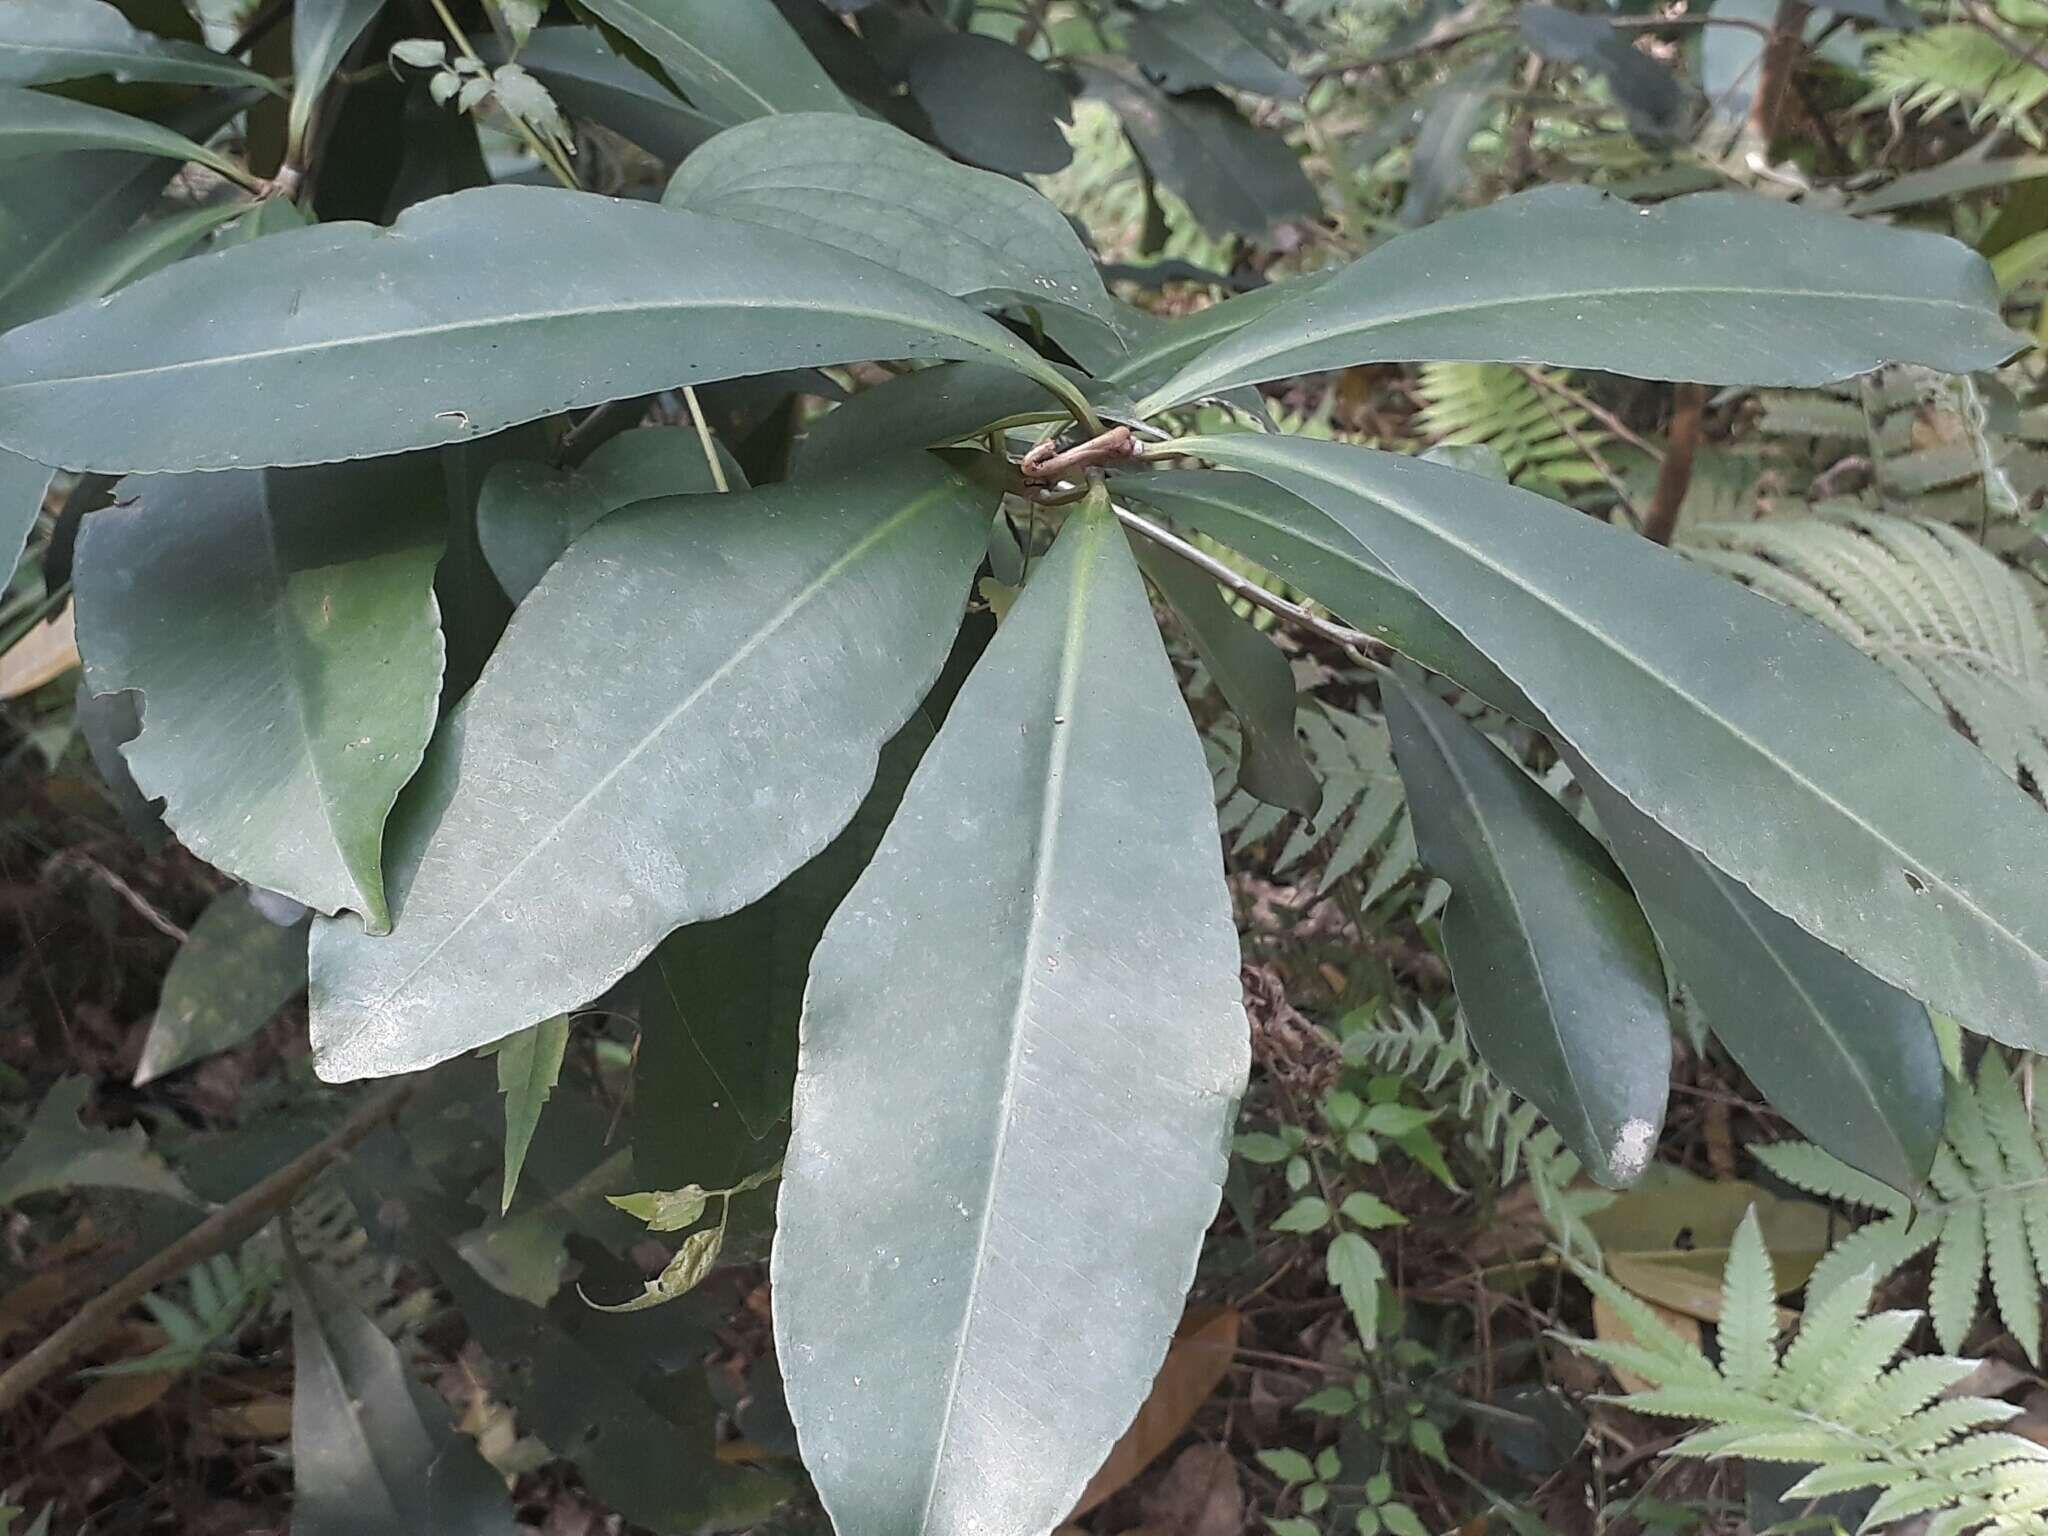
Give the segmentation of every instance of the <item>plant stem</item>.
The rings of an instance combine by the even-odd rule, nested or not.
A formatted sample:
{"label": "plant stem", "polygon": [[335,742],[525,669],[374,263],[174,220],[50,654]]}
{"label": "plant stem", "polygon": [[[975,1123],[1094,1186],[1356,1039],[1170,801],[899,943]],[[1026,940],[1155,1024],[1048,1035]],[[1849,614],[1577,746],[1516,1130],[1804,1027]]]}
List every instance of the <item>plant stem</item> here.
{"label": "plant stem", "polygon": [[725,473],[717,452],[713,437],[693,386],[685,385],[682,390],[717,493],[726,493],[729,488]]}
{"label": "plant stem", "polygon": [[1694,383],[1681,383],[1674,389],[1674,408],[1668,450],[1660,468],[1653,500],[1641,531],[1655,543],[1668,545],[1676,529],[1680,511],[1690,483],[1701,432],[1701,421],[1705,397],[1704,387]]}
{"label": "plant stem", "polygon": [[18,1406],[31,1392],[114,1328],[130,1308],[156,1286],[253,1234],[297,1196],[310,1182],[403,1108],[419,1085],[419,1077],[403,1079],[360,1107],[329,1136],[207,1216],[199,1224],[100,1293],[0,1376],[0,1415]]}
{"label": "plant stem", "polygon": [[[518,114],[506,110],[503,115],[511,121],[528,147],[561,185],[571,190],[581,190],[573,172],[532,130]],[[452,40],[463,54],[480,65],[483,61],[449,11],[444,0],[429,0]]]}

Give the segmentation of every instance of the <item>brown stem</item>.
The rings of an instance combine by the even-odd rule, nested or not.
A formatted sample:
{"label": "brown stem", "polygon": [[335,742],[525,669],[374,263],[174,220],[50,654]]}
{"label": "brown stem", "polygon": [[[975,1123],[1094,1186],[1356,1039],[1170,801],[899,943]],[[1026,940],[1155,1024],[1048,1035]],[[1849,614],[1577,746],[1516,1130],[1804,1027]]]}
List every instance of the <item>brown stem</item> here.
{"label": "brown stem", "polygon": [[[1423,57],[1455,46],[1468,40],[1519,29],[1519,20],[1511,18],[1440,32],[1419,42],[1360,59],[1336,61],[1308,73],[1311,82],[1334,77],[1356,70],[1379,67]],[[1772,37],[1774,29],[1746,18],[1695,16],[1603,17],[1611,27],[1625,31],[1649,31],[1724,26],[1748,30]]]}
{"label": "brown stem", "polygon": [[1680,510],[1691,481],[1700,435],[1705,393],[1704,386],[1684,382],[1675,387],[1673,416],[1666,453],[1659,471],[1653,501],[1643,525],[1643,535],[1657,543],[1668,545],[1675,531]]}
{"label": "brown stem", "polygon": [[1766,154],[1780,132],[1785,103],[1790,95],[1790,82],[1797,65],[1810,7],[1802,0],[1780,0],[1763,54],[1757,86],[1751,105],[1749,125]]}
{"label": "brown stem", "polygon": [[127,1311],[156,1286],[179,1275],[198,1262],[251,1236],[318,1176],[402,1108],[418,1086],[419,1078],[406,1078],[360,1107],[331,1135],[216,1210],[185,1234],[103,1291],[0,1376],[0,1415],[14,1409],[36,1388],[118,1325]]}

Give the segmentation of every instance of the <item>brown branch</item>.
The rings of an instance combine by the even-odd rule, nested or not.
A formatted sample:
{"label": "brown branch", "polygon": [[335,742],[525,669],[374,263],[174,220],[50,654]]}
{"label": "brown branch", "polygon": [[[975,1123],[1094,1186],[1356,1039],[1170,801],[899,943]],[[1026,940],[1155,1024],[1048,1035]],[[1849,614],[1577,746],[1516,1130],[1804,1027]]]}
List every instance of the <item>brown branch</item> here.
{"label": "brown branch", "polygon": [[18,1406],[30,1393],[117,1326],[130,1308],[158,1285],[182,1273],[200,1261],[251,1236],[287,1205],[311,1182],[378,1127],[398,1113],[416,1090],[419,1078],[401,1080],[362,1106],[328,1137],[219,1208],[186,1233],[100,1293],[0,1376],[0,1415]]}
{"label": "brown branch", "polygon": [[1765,46],[1756,90],[1751,105],[1749,125],[1766,155],[1778,135],[1791,82],[1802,48],[1805,24],[1811,10],[1803,0],[1780,0]]}
{"label": "brown branch", "polygon": [[1048,482],[1074,478],[1077,473],[1105,465],[1122,463],[1136,456],[1138,451],[1134,435],[1129,427],[1120,425],[1063,452],[1056,449],[1056,438],[1049,437],[1034,445],[1020,461],[1019,467],[1026,479]]}
{"label": "brown branch", "polygon": [[1656,543],[1668,545],[1676,530],[1679,512],[1691,482],[1700,435],[1705,393],[1703,385],[1682,382],[1674,389],[1674,409],[1666,454],[1659,472],[1652,505],[1643,525],[1642,533]]}

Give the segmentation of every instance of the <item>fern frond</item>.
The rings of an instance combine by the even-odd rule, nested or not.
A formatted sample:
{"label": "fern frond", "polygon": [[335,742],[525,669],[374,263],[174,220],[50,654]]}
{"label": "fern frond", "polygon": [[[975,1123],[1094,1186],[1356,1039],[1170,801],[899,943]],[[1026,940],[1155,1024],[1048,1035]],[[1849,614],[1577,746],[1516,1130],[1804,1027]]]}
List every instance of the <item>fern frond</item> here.
{"label": "fern frond", "polygon": [[[1613,1201],[1611,1191],[1573,1187],[1583,1168],[1553,1127],[1543,1122],[1533,1105],[1521,1101],[1487,1069],[1472,1042],[1461,1014],[1447,1030],[1425,1012],[1418,1017],[1384,1008],[1363,1021],[1355,1016],[1342,1046],[1347,1062],[1418,1081],[1428,1095],[1447,1101],[1467,1129],[1467,1144],[1474,1154],[1496,1165],[1503,1189],[1524,1176],[1539,1211],[1566,1255],[1597,1263],[1601,1247],[1585,1219]],[[1651,1336],[1623,1311],[1639,1342],[1648,1344]],[[1645,1329],[1655,1324],[1655,1315],[1643,1310]]]}
{"label": "fern frond", "polygon": [[[2029,1440],[1984,1428],[2017,1412],[2011,1404],[1971,1398],[1940,1400],[1938,1395],[1975,1368],[1977,1361],[1932,1357],[1891,1364],[1918,1316],[1909,1312],[1863,1315],[1874,1277],[1867,1272],[1811,1308],[1783,1357],[1766,1366],[1752,1341],[1775,1333],[1774,1283],[1754,1209],[1737,1230],[1728,1263],[1718,1368],[1696,1345],[1684,1344],[1685,1358],[1667,1361],[1658,1351],[1639,1351],[1651,1389],[1617,1399],[1635,1411],[1707,1421],[1667,1454],[1690,1457],[1740,1457],[1812,1465],[1787,1496],[1802,1499],[1872,1487],[1882,1491],[1861,1528],[1867,1531],[1917,1514],[1930,1514],[1946,1536],[2048,1536],[2048,1451]],[[1633,1298],[1604,1275],[1581,1271],[1585,1284],[1608,1305],[1624,1306]],[[1611,1355],[1612,1346],[1573,1339],[1572,1346],[1597,1359]]]}
{"label": "fern frond", "polygon": [[1866,51],[1863,69],[1873,88],[1860,105],[1867,109],[1897,103],[1905,113],[1932,116],[1960,106],[1976,127],[1993,121],[2037,148],[2043,143],[2039,126],[2030,119],[2034,108],[2048,95],[2048,74],[2012,54],[1984,30],[1962,25],[1942,25],[1907,33],[1877,35]]}
{"label": "fern frond", "polygon": [[1794,1142],[1756,1149],[1756,1156],[1779,1177],[1811,1194],[1884,1211],[1883,1219],[1864,1226],[1831,1250],[1808,1280],[1807,1294],[1818,1305],[1861,1268],[1885,1276],[1932,1244],[1936,1248],[1928,1304],[1943,1349],[1958,1350],[1977,1317],[1987,1275],[1997,1315],[2031,1360],[2039,1362],[2042,1325],[2041,1291],[2048,1281],[2048,1123],[2027,1111],[2013,1074],[1999,1053],[1987,1050],[1973,1082],[1951,1082],[1943,1140],[1937,1149],[1927,1191],[1911,1202],[1860,1175],[1817,1147]]}
{"label": "fern frond", "polygon": [[[1491,363],[1447,362],[1424,365],[1416,389],[1424,404],[1419,419],[1435,444],[1446,446],[1488,445],[1498,451],[1513,483],[1565,500],[1573,490],[1603,483],[1603,477],[1580,443],[1599,447],[1609,440],[1585,410],[1541,388],[1513,365]],[[1545,373],[1544,377],[1569,385],[1570,375]]]}
{"label": "fern frond", "polygon": [[2024,586],[2005,564],[1947,524],[1871,513],[1789,518],[1738,524],[1705,524],[1689,530],[1685,550],[1691,557],[1824,622],[1890,670],[1917,696],[1958,724],[2005,772],[2038,798],[2048,787],[2048,639]]}
{"label": "fern frond", "polygon": [[[1393,759],[1389,733],[1383,720],[1315,702],[1302,708],[1296,725],[1325,793],[1316,818],[1297,827],[1274,863],[1276,874],[1308,868],[1311,855],[1324,850],[1316,886],[1319,895],[1378,856],[1363,905],[1368,908],[1419,866],[1408,820],[1405,793]],[[1240,846],[1252,839],[1240,831]]]}

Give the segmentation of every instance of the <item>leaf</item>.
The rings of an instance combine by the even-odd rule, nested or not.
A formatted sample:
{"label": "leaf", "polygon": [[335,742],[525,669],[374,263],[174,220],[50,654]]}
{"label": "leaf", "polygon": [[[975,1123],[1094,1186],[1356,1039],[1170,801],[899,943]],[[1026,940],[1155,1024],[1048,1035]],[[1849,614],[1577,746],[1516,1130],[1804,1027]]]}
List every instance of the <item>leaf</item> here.
{"label": "leaf", "polygon": [[673,1257],[654,1280],[646,1282],[640,1295],[618,1304],[590,1303],[596,1311],[611,1314],[624,1314],[648,1310],[686,1295],[708,1277],[720,1256],[725,1234],[724,1225],[693,1232],[684,1240]]}
{"label": "leaf", "polygon": [[27,696],[79,666],[73,606],[68,600],[53,616],[20,634],[4,652],[0,652],[0,701]]}
{"label": "leaf", "polygon": [[201,915],[166,973],[157,1010],[134,1073],[137,1087],[248,1040],[306,985],[304,924],[278,925],[254,908],[245,889],[235,889],[216,898]]}
{"label": "leaf", "polygon": [[[816,365],[873,356],[970,358],[1013,366],[1069,400],[1075,387],[991,321],[929,289],[819,244],[751,226],[556,189],[502,185],[459,192],[408,208],[391,230],[347,223],[289,231],[159,273],[98,306],[67,312],[0,337],[0,445],[66,467],[176,471],[363,457],[462,441],[572,407],[793,364]],[[478,262],[489,262],[492,282],[476,282]],[[375,376],[375,390],[348,382]]]}
{"label": "leaf", "polygon": [[1471,179],[1470,142],[1495,112],[1509,58],[1506,49],[1486,54],[1450,78],[1431,98],[1420,123],[1410,155],[1410,173],[1399,211],[1399,223],[1410,228],[1428,223],[1465,190]]}
{"label": "leaf", "polygon": [[1547,727],[1619,794],[1816,937],[1915,997],[1989,1035],[2019,1044],[2048,1041],[2035,999],[2048,974],[2048,913],[2027,870],[2048,866],[2048,821],[1987,759],[1853,649],[1815,623],[1701,573],[1668,551],[1533,494],[1429,464],[1340,444],[1245,436],[1182,446],[1259,473],[1312,502],[1508,674]]}
{"label": "leaf", "polygon": [[1113,304],[1078,233],[1054,205],[1028,187],[1004,177],[958,164],[886,123],[823,113],[760,119],[723,132],[684,162],[663,194],[664,205],[782,230],[849,251],[983,307],[1060,305],[1099,321],[1114,343]]}
{"label": "leaf", "polygon": [[1131,57],[1170,93],[1223,85],[1257,95],[1294,100],[1306,95],[1307,83],[1285,67],[1241,28],[1238,17],[1231,9],[1201,4],[1184,4],[1153,12],[1137,11],[1129,19],[1125,48]]}
{"label": "leaf", "polygon": [[1047,1530],[1067,1513],[1155,1379],[1217,1199],[1248,1052],[1206,768],[1121,530],[1099,502],[1072,517],[959,693],[868,870],[835,914],[812,962],[773,1270],[778,1351],[805,1459],[841,1535],[961,1529],[978,1520],[1014,1532]]}
{"label": "leaf", "polygon": [[1248,123],[1225,98],[1211,91],[1170,97],[1130,69],[1099,61],[1073,66],[1088,92],[1114,108],[1146,170],[1185,199],[1198,222],[1212,235],[1238,234],[1260,238],[1284,221],[1320,217],[1320,201],[1287,142]]}
{"label": "leaf", "polygon": [[[692,108],[660,81],[614,50],[595,27],[548,26],[535,31],[518,52],[518,62],[544,84],[565,111],[615,131],[669,165],[678,162],[717,132],[724,123]],[[479,55],[494,66],[509,62],[509,56],[493,37],[474,39]]]}
{"label": "leaf", "polygon": [[319,100],[349,51],[382,8],[383,0],[295,0],[291,32],[293,87],[287,115],[287,160],[298,161]]}
{"label": "leaf", "polygon": [[353,908],[380,933],[390,926],[380,863],[385,816],[419,764],[434,724],[444,656],[431,584],[440,549],[435,464],[418,457],[316,467],[124,481],[115,504],[86,519],[74,571],[88,684],[97,692],[140,691],[144,729],[124,750],[140,791],[165,802],[164,819],[192,851],[240,878],[326,912]]}
{"label": "leaf", "polygon": [[1588,769],[1574,763],[1574,771],[1675,972],[1715,1033],[1769,1101],[1798,1128],[1850,1164],[1903,1191],[1916,1191],[1924,1180],[1942,1132],[1945,1077],[1926,1008],[1791,923],[1637,810]]}
{"label": "leaf", "polygon": [[84,1076],[69,1076],[53,1085],[38,1105],[19,1143],[0,1165],[0,1207],[12,1205],[31,1195],[77,1187],[130,1189],[190,1202],[194,1197],[151,1148],[139,1124],[120,1131],[82,1125],[78,1119],[91,1086]]}
{"label": "leaf", "polygon": [[[492,466],[483,481],[476,508],[477,534],[484,557],[502,589],[516,603],[523,600],[573,541],[603,517],[635,501],[670,495],[707,493],[715,490],[700,438],[691,430],[669,427],[633,428],[602,444],[581,466],[562,470],[530,460],[505,460]],[[746,488],[735,464],[724,463],[729,485]]]}
{"label": "leaf", "polygon": [[20,557],[42,511],[53,475],[49,468],[12,454],[0,452],[0,592],[4,592],[17,567]]}
{"label": "leaf", "polygon": [[[694,1055],[710,1079],[718,1110],[737,1114],[749,1139],[762,1140],[790,1113],[804,985],[813,953],[831,917],[871,859],[933,734],[929,722],[920,711],[883,747],[875,782],[851,820],[829,846],[761,899],[725,917],[680,928],[661,943],[650,960],[650,983],[667,1006],[643,1021],[643,1033],[654,1028],[678,1031],[689,1038],[674,1048]],[[705,1176],[724,1180],[728,1170],[706,1167]]]}
{"label": "leaf", "polygon": [[993,36],[945,31],[919,45],[909,59],[906,76],[911,97],[927,116],[937,142],[970,163],[1010,175],[1056,172],[1070,163],[1073,152],[1060,125],[1073,117],[1067,88],[1054,73],[1027,53]]}
{"label": "leaf", "polygon": [[[1595,1337],[1601,1342],[1625,1349],[1641,1348],[1636,1335],[1618,1311],[1602,1297],[1594,1296],[1592,1311]],[[1651,1303],[1658,1320],[1686,1343],[1697,1349],[1703,1338],[1702,1324],[1695,1318]],[[1654,1383],[1623,1365],[1610,1363],[1609,1368],[1618,1384],[1627,1392],[1646,1392],[1653,1389]]]}
{"label": "leaf", "polygon": [[141,1414],[161,1401],[178,1379],[178,1371],[157,1371],[141,1374],[124,1374],[94,1381],[78,1399],[66,1409],[43,1440],[41,1449],[47,1453],[72,1445],[105,1426]]}
{"label": "leaf", "polygon": [[2048,154],[1985,157],[1966,153],[1938,166],[1901,175],[1875,190],[1850,199],[1846,208],[1862,218],[1928,202],[1944,201],[1974,192],[2048,177]]}
{"label": "leaf", "polygon": [[246,185],[249,174],[236,162],[170,129],[143,118],[40,91],[0,85],[0,163],[82,151],[112,150],[198,163]]}
{"label": "leaf", "polygon": [[1671,136],[1683,129],[1686,103],[1683,91],[1671,72],[1638,49],[1605,18],[1572,12],[1553,5],[1532,3],[1520,7],[1517,18],[1522,39],[1532,51],[1547,58],[1585,65],[1605,77],[1616,102],[1625,109],[1636,131],[1656,136]]}
{"label": "leaf", "polygon": [[770,0],[584,0],[589,11],[647,50],[701,110],[727,125],[774,113],[821,112],[850,114],[854,111]]}
{"label": "leaf", "polygon": [[1982,259],[1947,237],[1884,227],[1743,194],[1708,192],[1643,208],[1586,187],[1549,185],[1399,237],[1228,336],[1138,403],[1144,417],[1231,386],[1378,361],[1485,361],[1542,363],[1662,379],[1810,387],[1900,359],[1961,373],[1997,364],[2022,343],[1999,319],[1995,286]]}
{"label": "leaf", "polygon": [[1213,579],[1158,545],[1146,541],[1136,549],[1140,567],[1173,607],[1203,663],[1239,721],[1245,743],[1238,771],[1238,786],[1269,804],[1281,805],[1305,817],[1315,817],[1323,794],[1295,734],[1296,690],[1291,665],[1279,649],[1230,609]]}
{"label": "leaf", "polygon": [[1376,1251],[1362,1235],[1346,1231],[1333,1238],[1328,1246],[1325,1262],[1329,1280],[1340,1292],[1361,1338],[1369,1343],[1377,1336],[1379,1329],[1379,1293],[1385,1274],[1384,1265]]}
{"label": "leaf", "polygon": [[482,678],[438,733],[400,822],[389,863],[399,921],[391,938],[368,938],[353,921],[316,922],[312,947],[312,1036],[318,1070],[331,1081],[415,1070],[592,1000],[678,926],[730,913],[763,895],[843,829],[873,779],[880,744],[904,723],[942,665],[985,542],[991,498],[923,453],[874,462],[860,479],[634,503],[586,532],[520,607]]}
{"label": "leaf", "polygon": [[1382,697],[1424,864],[1453,888],[1442,929],[1460,1006],[1488,1068],[1550,1120],[1595,1181],[1611,1186],[1631,1184],[1649,1164],[1668,1097],[1669,1043],[1662,972],[1648,925],[1617,869],[1576,820],[1474,729],[1424,691],[1383,673]]}
{"label": "leaf", "polygon": [[[1667,1164],[1655,1164],[1638,1185],[1584,1219],[1600,1242],[1604,1262],[1648,1261],[1713,1283],[1720,1280],[1742,1218],[1754,1208],[1773,1259],[1778,1294],[1788,1294],[1801,1286],[1829,1245],[1831,1223],[1825,1208],[1803,1200],[1781,1198],[1742,1180],[1708,1180]],[[1669,1292],[1655,1298],[1677,1310],[1691,1310]]]}
{"label": "leaf", "polygon": [[61,286],[53,285],[46,297],[52,308],[100,297],[190,254],[213,232],[238,217],[246,226],[261,218],[266,207],[291,207],[286,199],[272,198],[257,204],[234,200],[209,204],[149,220],[126,231],[74,266]]}
{"label": "leaf", "polygon": [[518,1528],[504,1485],[470,1440],[449,1426],[443,1405],[411,1377],[397,1349],[346,1294],[293,1255],[289,1263],[294,1365],[292,1403],[293,1530],[296,1536],[401,1536],[512,1536]]}
{"label": "leaf", "polygon": [[230,57],[186,41],[156,36],[133,26],[118,8],[101,0],[0,0],[0,85],[33,87],[105,75],[123,83],[140,81],[225,86],[255,86],[277,92],[273,81]]}
{"label": "leaf", "polygon": [[509,1212],[529,1147],[542,1110],[557,1083],[568,1042],[570,1021],[567,1015],[556,1015],[507,1038],[497,1047],[498,1086],[505,1099],[505,1147],[500,1213]]}
{"label": "leaf", "polygon": [[609,1203],[646,1223],[651,1232],[666,1232],[683,1230],[694,1225],[701,1217],[707,1205],[707,1191],[700,1185],[690,1185],[682,1189],[607,1196]]}
{"label": "leaf", "polygon": [[1128,1429],[1112,1448],[1066,1520],[1075,1521],[1135,1480],[1153,1461],[1176,1442],[1230,1371],[1240,1332],[1242,1316],[1233,1308],[1207,1306],[1191,1308],[1179,1326],[1146,1398]]}
{"label": "leaf", "polygon": [[859,469],[877,450],[936,446],[955,442],[993,424],[1010,418],[1053,419],[1056,410],[1037,384],[1008,369],[972,362],[939,364],[902,374],[865,389],[810,423],[799,453],[794,476],[807,479]]}

